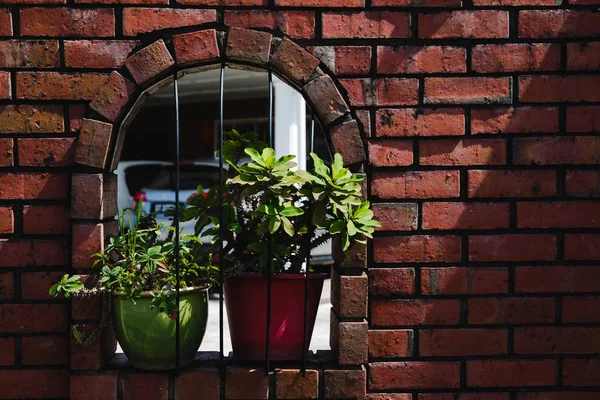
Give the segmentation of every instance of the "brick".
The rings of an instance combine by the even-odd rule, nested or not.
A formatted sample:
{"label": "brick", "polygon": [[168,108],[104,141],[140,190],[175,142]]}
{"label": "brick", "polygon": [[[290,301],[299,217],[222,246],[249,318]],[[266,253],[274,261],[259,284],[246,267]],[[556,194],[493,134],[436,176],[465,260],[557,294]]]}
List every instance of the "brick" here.
{"label": "brick", "polygon": [[102,253],[104,248],[106,238],[110,235],[116,235],[118,228],[115,221],[92,225],[84,224],[73,224],[72,263],[73,268],[78,268],[82,269],[89,268],[93,268],[94,259],[91,258],[92,254],[98,253]]}
{"label": "brick", "polygon": [[378,362],[369,364],[369,390],[427,389],[458,388],[460,385],[460,364],[457,362],[436,362],[409,361],[405,362]]}
{"label": "brick", "polygon": [[600,69],[600,42],[582,42],[578,43],[567,43],[567,69],[572,70],[595,71]]}
{"label": "brick", "polygon": [[67,365],[67,351],[68,345],[66,337],[24,337],[21,341],[21,364],[26,365]]}
{"label": "brick", "polygon": [[567,297],[562,298],[562,309],[561,322],[566,323],[595,323],[600,322],[600,297],[591,296],[579,297]]}
{"label": "brick", "polygon": [[70,398],[73,400],[117,400],[117,387],[118,371],[112,370],[114,371],[108,371],[96,373],[92,375],[72,375],[70,378]]}
{"label": "brick", "polygon": [[[163,40],[160,39],[135,53],[125,61],[125,65],[131,74],[134,80],[138,84],[143,84],[153,79],[165,71],[175,63]],[[146,11],[151,9],[145,9],[141,11]]]}
{"label": "brick", "polygon": [[303,39],[314,38],[315,20],[315,13],[312,11],[292,11],[276,12],[265,10],[226,10],[224,18],[226,26],[250,29],[251,28],[266,28],[274,30],[278,28],[290,37],[297,39]]}
{"label": "brick", "polygon": [[16,80],[17,98],[21,99],[36,100],[92,100],[100,87],[104,85],[109,75],[102,73],[71,73],[49,72],[18,72]]}
{"label": "brick", "polygon": [[550,392],[545,392],[530,392],[518,393],[517,400],[568,400],[576,398],[579,400],[595,400],[597,396],[597,392],[570,391]]}
{"label": "brick", "polygon": [[13,366],[15,362],[15,338],[9,337],[11,338],[0,338],[0,366]]}
{"label": "brick", "polygon": [[600,381],[600,359],[588,358],[586,359],[566,359],[563,361],[562,378],[563,384],[567,386],[597,386]]}
{"label": "brick", "polygon": [[64,112],[62,106],[50,105],[0,105],[0,134],[5,133],[60,133],[64,131]]}
{"label": "brick", "polygon": [[72,178],[71,202],[72,218],[85,219],[102,220],[116,215],[116,176],[112,174],[74,174]]}
{"label": "brick", "polygon": [[502,355],[507,354],[508,348],[508,330],[504,329],[436,329],[428,330],[419,330],[419,354],[421,357],[440,356],[477,356]]}
{"label": "brick", "polygon": [[557,379],[556,364],[556,360],[472,360],[467,362],[467,385],[470,387],[510,387],[547,386],[556,385]]}
{"label": "brick", "polygon": [[517,227],[522,228],[596,228],[600,227],[600,203],[592,201],[554,201],[552,202],[521,202],[517,203]]}
{"label": "brick", "polygon": [[381,74],[400,74],[445,73],[455,73],[466,72],[466,50],[460,47],[442,46],[378,46],[377,51],[377,72]]}
{"label": "brick", "polygon": [[337,313],[340,318],[345,319],[353,318],[358,319],[367,317],[367,313],[368,295],[369,291],[368,286],[368,278],[366,274],[354,276],[341,276],[332,270],[332,304]]}
{"label": "brick", "polygon": [[8,72],[4,72],[0,71],[0,100],[7,99],[11,99],[12,97],[11,74]]}
{"label": "brick", "polygon": [[59,58],[59,45],[57,40],[7,40],[0,43],[0,68],[58,68],[60,64]]}
{"label": "brick", "polygon": [[539,165],[560,164],[600,164],[600,142],[596,137],[590,136],[572,136],[570,137],[549,137],[527,138],[516,138],[513,144],[513,162],[518,165],[530,165],[535,164]]}
{"label": "brick", "polygon": [[348,113],[349,109],[332,80],[329,76],[324,75],[310,82],[304,86],[303,90],[312,104],[316,113],[319,118],[320,122],[327,126],[340,119]]}
{"label": "brick", "polygon": [[65,272],[55,271],[45,271],[41,272],[23,272],[21,275],[21,298],[24,300],[50,300],[54,298],[48,293],[50,287],[61,279]]}
{"label": "brick", "polygon": [[429,104],[503,104],[510,103],[512,94],[511,82],[511,78],[464,77],[456,78],[425,78],[425,94],[424,103]]}
{"label": "brick", "polygon": [[468,170],[468,194],[469,198],[500,198],[523,197],[542,197],[551,196],[556,193],[556,174],[554,171],[534,170],[523,170],[519,171],[503,170]]}
{"label": "brick", "polygon": [[124,375],[121,385],[123,400],[137,400],[150,397],[157,400],[168,400],[168,385],[169,387],[168,376],[165,374],[155,374],[144,372],[140,372],[132,371]]}
{"label": "brick", "polygon": [[600,107],[596,106],[567,106],[567,131],[572,132],[600,132]]}
{"label": "brick", "polygon": [[70,68],[106,68],[117,69],[122,67],[125,60],[131,51],[137,46],[139,42],[134,40],[67,40],[64,42],[65,54],[65,65]]}
{"label": "brick", "polygon": [[500,134],[523,133],[557,133],[559,130],[558,109],[551,107],[522,107],[514,108],[477,109],[471,109],[471,130],[472,134]]}
{"label": "brick", "polygon": [[226,53],[227,57],[261,64],[269,62],[272,37],[270,33],[244,29],[234,28],[230,28],[228,33],[227,40]]}
{"label": "brick", "polygon": [[578,234],[567,234],[565,237],[565,259],[572,260],[589,260],[600,259],[600,234]]}
{"label": "brick", "polygon": [[332,257],[336,264],[337,268],[341,270],[348,269],[367,269],[367,260],[368,254],[366,245],[358,243],[351,244],[349,249],[345,252],[342,252],[341,245],[339,237],[334,237],[332,240]]}
{"label": "brick", "polygon": [[340,79],[339,82],[342,86],[342,91],[349,99],[351,105],[355,107],[358,106],[371,106],[376,104],[374,83],[371,79],[365,78],[359,79]]}
{"label": "brick", "polygon": [[383,106],[398,105],[413,105],[419,103],[418,96],[419,83],[417,79],[393,78],[376,79],[376,93],[377,105]]}
{"label": "brick", "polygon": [[405,108],[401,109],[382,109],[377,111],[376,116],[376,136],[400,137],[425,136],[463,135],[465,132],[465,114],[463,110],[459,109],[432,109],[410,108]]}
{"label": "brick", "polygon": [[369,359],[386,358],[409,357],[413,355],[413,338],[414,334],[412,330],[369,330]]}
{"label": "brick", "polygon": [[459,323],[460,317],[460,305],[459,300],[447,299],[437,299],[433,300],[371,300],[371,323],[373,327],[415,326],[426,325],[455,325]]}
{"label": "brick", "polygon": [[358,125],[355,119],[350,121],[331,127],[330,132],[330,138],[334,153],[338,153],[343,157],[344,165],[347,166],[362,162],[366,159],[365,151]]}
{"label": "brick", "polygon": [[176,3],[186,5],[197,5],[220,6],[266,6],[268,1],[269,0],[178,0]]}
{"label": "brick", "polygon": [[228,367],[226,374],[226,398],[234,400],[241,399],[267,399],[269,389],[268,378],[261,369],[251,369],[240,367]]}
{"label": "brick", "polygon": [[456,11],[420,14],[418,23],[419,29],[419,38],[426,39],[461,38],[471,38],[475,39],[486,38],[508,38],[509,34],[509,23],[508,12],[504,11],[488,10],[484,10],[470,11],[463,10]]}
{"label": "brick", "polygon": [[507,203],[479,203],[445,202],[425,202],[422,207],[422,225],[423,229],[440,229],[444,230],[453,229],[495,229],[508,228],[509,224],[509,208]]}
{"label": "brick", "polygon": [[133,36],[154,31],[171,28],[177,28],[200,25],[216,21],[216,11],[207,9],[198,9],[138,8],[132,7],[123,9],[123,32],[125,36]]}
{"label": "brick", "polygon": [[600,329],[596,328],[580,327],[528,327],[524,328],[515,328],[514,335],[514,350],[516,354],[579,354],[598,353],[600,349],[600,342],[597,337],[600,336]]}
{"label": "brick", "polygon": [[374,219],[380,222],[382,226],[375,230],[390,231],[398,231],[415,230],[417,229],[418,207],[416,203],[374,203],[371,207],[374,213]]}
{"label": "brick", "polygon": [[371,5],[376,7],[381,6],[392,6],[403,7],[407,6],[428,7],[461,7],[461,0],[424,0],[426,1],[418,0],[372,0]]}
{"label": "brick", "polygon": [[58,200],[67,198],[69,181],[68,175],[64,174],[38,173],[0,173],[0,198],[5,199],[35,199]]}
{"label": "brick", "polygon": [[384,199],[429,198],[447,198],[459,196],[459,175],[457,171],[411,171],[407,172],[372,172],[371,195]]}
{"label": "brick", "polygon": [[19,159],[19,164],[22,166],[47,167],[72,166],[75,152],[75,146],[76,142],[75,138],[40,138],[38,139],[18,139]]}
{"label": "brick", "polygon": [[339,323],[337,336],[338,340],[338,363],[341,365],[358,365],[367,362],[368,358],[368,323],[366,322],[343,322]]}
{"label": "brick", "polygon": [[[90,104],[92,109],[111,121],[116,121],[133,93],[135,89],[135,85],[117,72],[113,71],[104,85],[100,88]],[[83,118],[80,127],[85,125]]]}
{"label": "brick", "polygon": [[0,36],[12,36],[13,34],[12,15],[10,10],[6,8],[0,8]]}
{"label": "brick", "polygon": [[324,370],[324,395],[325,399],[349,399],[364,398],[366,395],[366,371],[364,367],[358,370]]}
{"label": "brick", "polygon": [[317,46],[309,50],[336,75],[344,75],[348,74],[357,75],[366,75],[370,72],[372,52],[370,47],[366,46]]}
{"label": "brick", "polygon": [[[13,139],[0,138],[0,167],[9,167],[14,165],[14,143]],[[0,227],[0,232],[2,229]]]}
{"label": "brick", "polygon": [[556,259],[557,247],[556,236],[549,234],[513,234],[511,235],[490,235],[486,236],[482,235],[469,237],[469,260],[476,262],[522,261],[548,261]]}
{"label": "brick", "polygon": [[[95,296],[77,297],[73,297],[71,305],[71,318],[74,320],[81,321],[86,320],[96,322],[101,319],[102,306],[102,296],[94,295]],[[99,275],[93,274],[95,275],[80,275],[81,282],[85,285],[86,288],[94,288],[98,287]]]}
{"label": "brick", "polygon": [[16,240],[0,239],[0,267],[11,267],[58,266],[63,265],[67,262],[66,259],[67,250],[65,242],[58,240]]}
{"label": "brick", "polygon": [[0,234],[10,234],[14,232],[14,215],[12,207],[8,206],[2,206],[0,209]]}
{"label": "brick", "polygon": [[[0,272],[0,300],[13,300],[14,296],[14,272]],[[0,352],[0,360],[2,360],[2,352]],[[0,339],[0,348],[2,348],[2,343]],[[2,361],[0,361],[0,365],[2,365]]]}
{"label": "brick", "polygon": [[287,77],[301,84],[307,83],[319,65],[319,60],[304,49],[289,39],[284,38],[280,43],[271,56],[270,63],[274,68],[279,70]]}
{"label": "brick", "polygon": [[204,400],[210,400],[219,398],[220,388],[220,374],[218,370],[214,368],[188,368],[180,373],[180,375],[175,382],[174,395],[174,400],[189,400],[193,399]]}
{"label": "brick", "polygon": [[275,0],[275,5],[278,6],[301,7],[364,7],[364,0],[306,0],[302,1],[296,0]]}
{"label": "brick", "polygon": [[79,37],[110,37],[115,35],[115,14],[113,9],[107,8],[85,9],[63,8],[40,8],[34,7],[20,9],[20,33],[22,36]]}
{"label": "brick", "polygon": [[509,278],[507,269],[501,268],[472,268],[450,267],[445,267],[441,268],[421,268],[421,293],[425,295],[448,295],[471,294],[500,294],[508,292],[508,284]]}
{"label": "brick", "polygon": [[28,234],[68,234],[70,230],[71,221],[69,208],[62,206],[35,206],[24,206],[23,211],[23,233]]}
{"label": "brick", "polygon": [[415,272],[414,268],[370,268],[368,272],[369,278],[369,294],[376,297],[411,295],[415,293]]}
{"label": "brick", "polygon": [[600,15],[592,11],[584,10],[524,10],[519,12],[519,38],[560,38],[596,36],[600,33]]}
{"label": "brick", "polygon": [[37,333],[66,332],[68,328],[68,313],[66,304],[0,304],[0,333]]}
{"label": "brick", "polygon": [[538,6],[556,6],[561,4],[563,0],[474,0],[473,4],[476,6]]}
{"label": "brick", "polygon": [[87,105],[70,105],[69,108],[69,119],[68,124],[69,124],[68,128],[70,132],[76,132],[80,129],[85,113],[87,109]]}
{"label": "brick", "polygon": [[210,60],[218,58],[220,55],[215,29],[201,31],[183,34],[173,36],[173,44],[175,51],[175,57],[177,64],[184,64],[193,62]]}
{"label": "brick", "polygon": [[554,298],[520,298],[513,297],[509,298],[469,298],[467,306],[468,310],[467,320],[469,324],[517,324],[550,323],[555,322],[555,302]]}
{"label": "brick", "polygon": [[523,76],[519,77],[519,101],[526,102],[580,102],[584,101],[591,102],[596,102],[600,101],[600,93],[594,90],[600,83],[600,76],[588,75],[574,75],[566,76],[550,75],[548,76]]}
{"label": "brick", "polygon": [[502,139],[501,140],[481,139],[449,139],[445,140],[423,140],[419,142],[419,165],[452,166],[485,165],[501,165],[506,163],[506,141]]}
{"label": "brick", "polygon": [[414,235],[412,236],[402,236],[376,237],[373,242],[374,254],[374,262],[379,263],[425,262],[459,262],[461,259],[461,242],[459,237],[452,236]]}
{"label": "brick", "polygon": [[406,140],[398,140],[393,139],[367,143],[368,144],[369,163],[376,167],[408,166],[413,164],[413,142]]}
{"label": "brick", "polygon": [[472,57],[472,67],[475,72],[485,73],[506,72],[537,71],[555,71],[560,69],[560,57],[561,53],[560,46],[556,44],[524,44],[507,44],[497,45],[493,44],[479,45],[474,46]]}
{"label": "brick", "polygon": [[306,370],[304,376],[301,370],[293,369],[282,369],[276,371],[276,399],[317,399],[319,396],[319,371],[315,370]]}
{"label": "brick", "polygon": [[574,267],[568,266],[542,266],[538,267],[519,267],[515,269],[515,292],[520,293],[583,293],[596,292],[600,291],[600,282],[598,279],[600,275],[599,269],[594,266],[578,266]]}
{"label": "brick", "polygon": [[74,159],[76,163],[101,169],[106,165],[113,128],[112,124],[90,119],[84,119],[81,128],[79,138],[77,142]]}
{"label": "brick", "polygon": [[2,394],[2,399],[19,398],[64,398],[69,396],[69,369],[46,369],[24,370],[16,369],[14,370],[5,370],[0,376],[0,385],[3,389]]}
{"label": "brick", "polygon": [[409,27],[409,14],[404,12],[372,11],[366,11],[362,12],[329,12],[323,13],[322,19],[323,31],[322,36],[327,39],[336,38],[407,38],[410,36]]}

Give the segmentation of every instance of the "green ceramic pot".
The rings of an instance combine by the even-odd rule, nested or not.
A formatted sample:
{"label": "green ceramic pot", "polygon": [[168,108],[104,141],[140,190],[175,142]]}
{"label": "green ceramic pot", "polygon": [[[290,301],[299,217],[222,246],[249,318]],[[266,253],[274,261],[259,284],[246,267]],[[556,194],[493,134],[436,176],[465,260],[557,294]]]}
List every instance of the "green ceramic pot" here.
{"label": "green ceramic pot", "polygon": [[[151,292],[143,292],[141,298],[134,302],[119,295],[112,295],[112,316],[115,333],[118,341],[129,360],[134,367],[147,370],[167,370],[176,368],[176,321],[168,317],[166,313],[150,308],[151,298]],[[195,287],[180,290],[180,367],[192,362],[205,334],[208,314],[208,287]]]}

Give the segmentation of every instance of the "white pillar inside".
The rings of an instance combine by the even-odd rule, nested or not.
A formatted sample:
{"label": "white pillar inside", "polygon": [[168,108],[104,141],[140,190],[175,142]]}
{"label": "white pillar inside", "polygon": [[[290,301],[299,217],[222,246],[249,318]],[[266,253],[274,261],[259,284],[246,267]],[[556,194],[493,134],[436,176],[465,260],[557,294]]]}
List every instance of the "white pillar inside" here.
{"label": "white pillar inside", "polygon": [[277,157],[289,154],[293,154],[297,156],[296,161],[300,169],[306,169],[306,105],[305,101],[301,94],[284,82],[274,76],[273,78],[274,96],[274,140],[275,150]]}

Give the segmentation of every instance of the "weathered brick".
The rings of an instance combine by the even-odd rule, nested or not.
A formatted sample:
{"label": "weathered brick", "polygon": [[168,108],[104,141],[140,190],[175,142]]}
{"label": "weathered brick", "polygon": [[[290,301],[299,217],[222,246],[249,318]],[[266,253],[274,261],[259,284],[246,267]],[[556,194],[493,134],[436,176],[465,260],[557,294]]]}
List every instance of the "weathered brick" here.
{"label": "weathered brick", "polygon": [[460,362],[435,362],[413,361],[407,361],[403,362],[378,362],[369,364],[369,390],[389,390],[406,389],[410,390],[419,389],[436,389],[447,388],[445,389],[458,388],[460,385]]}
{"label": "weathered brick", "polygon": [[596,106],[567,106],[567,130],[570,132],[600,132],[600,107]]}
{"label": "weathered brick", "polygon": [[341,322],[338,326],[338,356],[337,360],[340,365],[358,365],[367,362],[368,358],[368,323],[366,322]]}
{"label": "weathered brick", "polygon": [[513,143],[513,162],[518,165],[528,165],[535,164],[539,165],[558,164],[600,164],[600,141],[597,137],[589,136],[573,136],[571,137],[549,137],[527,138],[517,138]]}
{"label": "weathered brick", "polygon": [[555,133],[559,131],[558,109],[551,107],[520,107],[516,108],[471,109],[471,130],[472,134],[499,134],[522,133]]}
{"label": "weathered brick", "polygon": [[511,82],[511,78],[496,78],[478,77],[472,78],[461,77],[457,78],[425,78],[425,94],[424,103],[429,104],[503,104],[510,103],[512,94]]}
{"label": "weathered brick", "polygon": [[40,8],[34,7],[20,9],[20,34],[24,36],[76,37],[110,37],[115,35],[115,14],[113,9],[109,8],[83,9],[65,8]]}
{"label": "weathered brick", "polygon": [[402,109],[382,109],[377,111],[376,118],[376,136],[426,136],[463,135],[465,132],[465,114],[463,110],[459,109],[432,109],[410,108],[404,108]]}
{"label": "weathered brick", "polygon": [[83,219],[102,220],[116,215],[116,175],[112,174],[74,174],[71,183],[71,205],[72,217],[78,219]]}
{"label": "weathered brick", "polygon": [[528,327],[524,328],[516,328],[514,332],[514,350],[516,354],[581,354],[598,353],[600,350],[600,342],[598,338],[600,335],[600,329],[596,328],[582,327]]}
{"label": "weathered brick", "polygon": [[19,164],[22,166],[52,167],[59,166],[71,166],[73,163],[73,159],[75,151],[75,138],[41,138],[37,139],[18,139],[19,153]]}
{"label": "weathered brick", "polygon": [[500,45],[490,44],[474,46],[472,57],[472,67],[475,72],[487,73],[504,72],[537,71],[554,71],[560,69],[560,46],[556,44],[524,44],[504,44]]}
{"label": "weathered brick", "polygon": [[371,106],[376,103],[375,96],[375,91],[373,81],[369,78],[361,78],[359,79],[340,79],[339,82],[342,86],[342,92],[349,98],[351,106],[364,106],[368,105]]}
{"label": "weathered brick", "polygon": [[124,400],[136,400],[151,397],[156,400],[168,400],[169,380],[167,374],[156,374],[145,372],[132,371],[126,374],[125,374],[120,383],[123,397]]}
{"label": "weathered brick", "polygon": [[385,358],[408,357],[413,356],[413,340],[414,332],[411,330],[369,330],[369,358]]}
{"label": "weathered brick", "polygon": [[596,228],[600,227],[600,202],[588,201],[553,201],[551,202],[521,202],[517,203],[517,227],[522,228]]}
{"label": "weathered brick", "polygon": [[482,139],[449,139],[445,140],[423,140],[419,142],[419,165],[454,166],[479,165],[501,165],[506,163],[506,141],[503,139],[498,140]]}
{"label": "weathered brick", "polygon": [[519,267],[515,269],[515,291],[518,293],[584,293],[600,291],[600,272],[597,267],[591,266],[552,266],[548,267],[544,266],[538,267]]}
{"label": "weathered brick", "polygon": [[226,53],[227,57],[261,64],[269,62],[272,37],[270,33],[238,28],[230,28],[228,33],[227,40]]}
{"label": "weathered brick", "polygon": [[[597,386],[600,381],[600,359],[594,358],[589,358],[585,359],[566,359],[563,361],[562,380],[565,385],[572,386]],[[580,398],[579,394],[576,395]]]}
{"label": "weathered brick", "polygon": [[436,329],[428,330],[419,330],[419,353],[421,357],[440,356],[463,356],[500,355],[507,354],[508,348],[508,329]]}
{"label": "weathered brick", "polygon": [[0,234],[10,234],[14,232],[14,217],[13,208],[9,206],[2,206],[0,209]]}
{"label": "weathered brick", "polygon": [[0,167],[8,167],[14,165],[14,143],[13,139],[4,138],[0,138]]}
{"label": "weathered brick", "polygon": [[12,99],[12,93],[11,74],[8,72],[0,71],[0,100]]}
{"label": "weathered brick", "polygon": [[5,133],[60,133],[64,131],[64,112],[62,106],[50,105],[43,105],[0,105],[0,134]]}
{"label": "weathered brick", "polygon": [[567,234],[565,237],[565,259],[572,260],[596,260],[600,259],[600,234],[585,234],[581,233],[579,234]]}
{"label": "weathered brick", "polygon": [[304,85],[313,74],[319,64],[319,60],[304,49],[289,39],[284,38],[280,43],[271,56],[270,62],[274,68],[280,71],[290,78]]}
{"label": "weathered brick", "polygon": [[422,206],[422,225],[423,229],[440,229],[444,230],[453,229],[497,229],[508,228],[509,222],[509,210],[508,203],[475,203],[453,202],[425,202]]}
{"label": "weathered brick", "polygon": [[92,100],[100,87],[104,85],[108,79],[108,75],[103,73],[71,73],[49,72],[17,72],[16,82],[17,98],[31,100]]}
{"label": "weathered brick", "polygon": [[551,323],[555,321],[555,298],[522,298],[512,297],[510,298],[468,298],[468,312],[467,319],[469,324],[522,324],[545,323]]}
{"label": "weathered brick", "polygon": [[26,370],[22,369],[6,370],[0,376],[0,385],[3,389],[2,396],[7,399],[12,398],[64,398],[69,396],[69,369],[61,368],[63,369],[30,369]]}
{"label": "weathered brick", "polygon": [[181,372],[175,383],[174,394],[175,400],[188,400],[192,398],[200,400],[210,400],[219,398],[220,392],[220,372],[215,368],[188,368]]}
{"label": "weathered brick", "polygon": [[21,341],[21,361],[23,365],[67,365],[67,353],[68,343],[66,337],[55,337],[46,336],[42,337],[24,337]]}
{"label": "weathered brick", "polygon": [[0,42],[0,68],[58,68],[60,64],[59,55],[59,45],[57,40],[8,40]]}
{"label": "weathered brick", "polygon": [[582,297],[576,296],[567,297],[563,297],[562,304],[562,312],[561,321],[565,323],[595,323],[600,322],[600,297],[594,296],[586,296]]}
{"label": "weathered brick", "polygon": [[373,172],[372,177],[371,190],[371,194],[382,199],[433,198],[443,198],[458,197],[460,190],[459,183],[460,179],[458,171],[410,171],[408,172]]}
{"label": "weathered brick", "polygon": [[13,35],[12,12],[7,8],[0,8],[0,36],[11,36]]}
{"label": "weathered brick", "polygon": [[371,268],[368,270],[369,280],[369,294],[373,296],[384,297],[410,295],[415,293],[415,272],[414,268]]}
{"label": "weathered brick", "polygon": [[578,43],[567,43],[567,68],[570,70],[574,70],[595,71],[600,69],[600,42],[582,42]]}
{"label": "weathered brick", "polygon": [[542,197],[551,196],[556,193],[556,172],[547,170],[523,170],[519,171],[505,170],[468,170],[468,194],[469,198],[500,198],[523,197]]}
{"label": "weathered brick", "polygon": [[63,206],[24,206],[23,213],[23,232],[26,234],[69,234],[71,222],[70,215],[70,210]]}
{"label": "weathered brick", "polygon": [[367,317],[368,290],[368,278],[366,274],[362,274],[357,276],[340,276],[336,271],[332,271],[332,279],[331,302],[336,312],[341,319],[347,319],[349,318],[358,319]]}
{"label": "weathered brick", "polygon": [[365,12],[327,12],[322,15],[323,34],[323,38],[405,38],[409,37],[409,17],[408,13],[402,12],[386,12],[367,11]]}
{"label": "weathered brick", "polygon": [[374,262],[379,263],[425,262],[459,262],[461,259],[461,242],[460,237],[456,236],[413,235],[411,236],[402,236],[376,237],[373,242],[374,254]]}
{"label": "weathered brick", "polygon": [[[102,85],[90,104],[90,107],[104,117],[111,121],[116,121],[124,107],[135,90],[135,85],[117,72],[113,71],[103,87]],[[84,120],[82,120],[80,127],[85,127]]]}
{"label": "weathered brick", "polygon": [[[21,274],[21,298],[24,300],[50,300],[54,298],[49,295],[49,288],[60,280],[66,272],[56,271],[46,271],[42,272],[25,272]],[[64,296],[59,295],[59,299]]]}
{"label": "weathered brick", "polygon": [[220,53],[215,30],[211,29],[212,30],[207,30],[183,34],[173,36],[173,44],[175,51],[175,59],[178,64],[182,64],[200,61],[204,61],[218,58]]}
{"label": "weathered brick", "polygon": [[64,42],[65,54],[65,65],[70,68],[106,68],[117,69],[122,67],[125,60],[132,50],[137,46],[139,42],[134,40],[67,40]]}
{"label": "weathered brick", "polygon": [[467,384],[471,387],[509,387],[532,386],[548,386],[555,385],[557,380],[556,364],[556,360],[472,360],[467,362]]}
{"label": "weathered brick", "polygon": [[596,36],[600,33],[600,14],[590,10],[524,10],[519,12],[519,37],[524,38],[558,38]]}
{"label": "weathered brick", "polygon": [[419,29],[419,38],[435,39],[452,38],[507,38],[509,35],[509,24],[508,11],[484,10],[468,11],[464,11],[458,11],[431,13],[424,13],[420,14],[418,23]]}
{"label": "weathered brick", "polygon": [[70,378],[70,398],[73,400],[117,400],[117,387],[118,371],[113,370],[96,373],[92,375],[72,375]]}
{"label": "weathered brick", "polygon": [[358,125],[356,121],[352,120],[338,125],[334,125],[330,130],[330,137],[333,149],[333,151],[341,155],[346,166],[362,162],[366,159],[365,151]]}
{"label": "weathered brick", "polygon": [[429,73],[455,73],[466,72],[466,50],[460,47],[442,46],[379,46],[377,49],[377,72],[383,74]]}
{"label": "weathered brick", "polygon": [[180,9],[158,8],[136,8],[132,7],[123,9],[123,32],[125,36],[133,36],[154,31],[170,28],[176,28],[200,25],[216,21],[216,11],[208,9]]}
{"label": "weathered brick", "polygon": [[363,366],[361,369],[355,370],[324,370],[324,397],[327,399],[347,399],[364,398],[366,394],[366,371]]}
{"label": "weathered brick", "polygon": [[24,199],[53,200],[59,200],[67,198],[69,185],[69,178],[67,174],[55,173],[42,173],[0,173],[0,198],[9,200]]}
{"label": "weathered brick", "polygon": [[371,69],[371,62],[372,52],[370,47],[366,46],[318,46],[310,48],[311,53],[314,55],[336,75],[344,75],[348,74],[357,75],[365,75],[369,73]]}
{"label": "weathered brick", "polygon": [[377,105],[383,106],[396,105],[409,105],[418,104],[418,95],[419,83],[417,79],[393,78],[376,79],[376,93]]}
{"label": "weathered brick", "polygon": [[84,119],[82,124],[80,133],[75,152],[75,162],[85,165],[102,169],[106,165],[113,126],[111,124],[89,119]]}
{"label": "weathered brick", "polygon": [[442,267],[440,268],[421,268],[421,293],[427,295],[447,295],[470,294],[500,294],[508,292],[508,271],[504,268],[484,268]]}
{"label": "weathered brick", "polygon": [[303,90],[312,103],[319,119],[324,125],[329,125],[341,118],[349,112],[348,107],[336,87],[332,80],[329,76],[325,75],[310,82],[304,86]]}
{"label": "weathered brick", "polygon": [[261,369],[252,369],[240,367],[228,367],[226,374],[226,398],[234,400],[253,399],[267,399],[269,389],[268,378]]}
{"label": "weathered brick", "polygon": [[594,89],[600,85],[600,76],[594,75],[574,75],[566,76],[553,75],[549,76],[523,76],[519,77],[519,100],[523,102],[580,102],[582,101],[595,102],[600,102],[600,93]]}
{"label": "weathered brick", "polygon": [[555,236],[550,234],[514,234],[510,235],[482,235],[469,237],[469,260],[479,262],[520,261],[548,261],[556,259],[557,249],[557,241]]}
{"label": "weathered brick", "polygon": [[461,1],[459,0],[397,0],[372,0],[371,5],[376,7],[381,6],[393,6],[402,7],[406,6],[429,7],[461,7]]}
{"label": "weathered brick", "polygon": [[[15,362],[15,337],[10,337],[8,338],[0,338],[0,366],[13,366]],[[1,280],[1,274],[0,277]]]}
{"label": "weathered brick", "polygon": [[376,167],[406,166],[413,164],[413,142],[409,140],[403,140],[388,139],[369,143],[368,142],[369,163]]}
{"label": "weathered brick", "polygon": [[417,230],[418,206],[414,203],[374,203],[371,207],[374,213],[374,219],[380,222],[382,226],[375,229],[378,230],[400,231],[409,230]]}
{"label": "weathered brick", "polygon": [[[39,333],[66,332],[68,329],[68,319],[67,304],[0,304],[0,333]],[[2,377],[6,377],[3,372]]]}
{"label": "weathered brick", "polygon": [[131,56],[125,61],[125,65],[131,74],[134,80],[138,84],[143,84],[153,79],[165,71],[175,63],[163,40],[161,39],[145,47]]}
{"label": "weathered brick", "polygon": [[281,399],[317,399],[319,395],[319,371],[315,370],[306,370],[304,375],[301,370],[293,369],[282,369],[276,371],[276,398]]}

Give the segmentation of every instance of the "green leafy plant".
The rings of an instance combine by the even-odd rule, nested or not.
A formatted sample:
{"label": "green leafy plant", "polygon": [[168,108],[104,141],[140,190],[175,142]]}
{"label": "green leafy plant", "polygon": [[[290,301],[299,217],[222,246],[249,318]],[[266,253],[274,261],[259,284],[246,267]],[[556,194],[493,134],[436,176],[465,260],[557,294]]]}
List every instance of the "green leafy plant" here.
{"label": "green leafy plant", "polygon": [[[121,294],[134,301],[144,292],[151,291],[153,299],[151,305],[172,316],[176,311],[176,291],[177,279],[175,271],[175,255],[178,250],[180,260],[179,269],[179,280],[180,288],[213,284],[218,268],[210,263],[205,264],[199,261],[206,260],[201,240],[195,235],[182,235],[178,249],[173,239],[174,227],[168,227],[167,240],[159,240],[163,227],[157,223],[153,214],[143,214],[140,202],[136,210],[125,209],[118,215],[119,234],[110,238],[102,253],[93,254],[94,266],[100,268],[100,288],[86,289],[79,275],[66,275],[49,289],[50,296],[58,296],[61,292],[67,297],[100,293]],[[130,212],[135,212],[134,222],[128,217]]]}
{"label": "green leafy plant", "polygon": [[229,164],[224,194],[220,196],[219,187],[212,187],[205,196],[203,187],[198,187],[198,195],[188,199],[187,206],[180,215],[181,221],[195,221],[195,231],[197,235],[210,237],[212,244],[207,253],[204,263],[219,258],[222,244],[223,262],[226,275],[242,272],[258,272],[299,273],[311,249],[322,245],[335,236],[340,235],[342,250],[346,252],[354,242],[365,243],[380,224],[374,220],[369,201],[361,201],[361,182],[364,178],[344,167],[342,157],[336,153],[330,168],[315,153],[311,154],[314,166],[310,171],[296,170],[295,156],[288,155],[277,158],[274,150],[256,139],[256,134],[243,135],[235,130],[227,133],[229,138],[224,144],[225,161]]}

